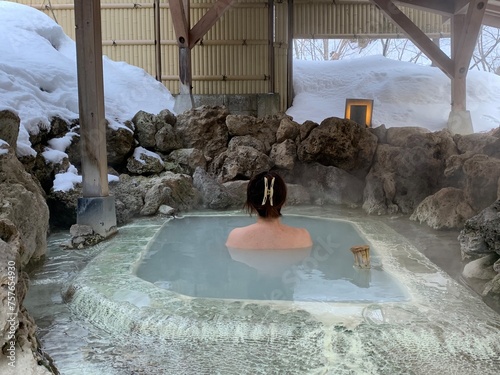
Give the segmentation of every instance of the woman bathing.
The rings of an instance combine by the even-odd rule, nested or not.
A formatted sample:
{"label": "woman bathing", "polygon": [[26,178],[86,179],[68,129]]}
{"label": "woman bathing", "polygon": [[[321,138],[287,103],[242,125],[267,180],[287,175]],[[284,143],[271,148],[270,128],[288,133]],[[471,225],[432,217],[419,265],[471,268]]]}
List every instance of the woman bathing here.
{"label": "woman bathing", "polygon": [[247,198],[245,207],[250,214],[257,213],[257,222],[247,226],[233,229],[230,233],[226,242],[226,247],[234,249],[262,250],[295,249],[303,249],[312,247],[312,241],[309,233],[306,229],[293,227],[286,225],[281,222],[281,209],[286,200],[287,194],[286,182],[275,172],[263,172],[253,177],[249,182],[247,188]]}

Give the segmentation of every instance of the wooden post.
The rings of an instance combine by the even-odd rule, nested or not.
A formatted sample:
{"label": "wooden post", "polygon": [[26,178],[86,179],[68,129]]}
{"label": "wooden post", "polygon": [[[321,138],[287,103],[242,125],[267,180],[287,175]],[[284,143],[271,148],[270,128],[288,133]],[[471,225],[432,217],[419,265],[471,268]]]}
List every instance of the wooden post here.
{"label": "wooden post", "polygon": [[[451,78],[451,107],[452,111],[466,111],[466,83],[467,69],[466,69],[460,73],[455,63],[455,68],[453,76]],[[452,17],[451,22],[452,29],[451,40],[451,54],[453,62],[457,62],[459,53],[459,48],[461,31],[465,25],[465,14],[457,14]]]}
{"label": "wooden post", "polygon": [[287,41],[288,46],[287,47],[287,107],[291,107],[292,105],[294,95],[293,86],[293,35],[294,25],[293,21],[294,13],[294,9],[293,0],[288,0],[288,10]]}
{"label": "wooden post", "polygon": [[190,25],[190,7],[189,0],[170,0],[169,3],[173,24],[179,48],[179,66],[180,88],[180,95],[176,98],[176,102],[173,109],[177,112],[182,112],[188,108],[186,98],[190,98],[190,109],[194,107],[194,99],[192,93],[192,85],[191,50],[195,45],[217,21],[235,0],[218,0],[201,18],[191,30]]}
{"label": "wooden post", "polygon": [[82,190],[83,198],[78,198],[77,213],[77,224],[90,226],[94,232],[105,238],[116,232],[116,217],[114,197],[109,195],[107,172],[106,127],[103,82],[102,47],[100,7],[100,0],[75,0],[76,49],[78,85],[81,153],[82,175]]}
{"label": "wooden post", "polygon": [[161,23],[160,0],[154,0],[154,11],[155,33],[155,65],[156,77],[155,77],[157,81],[162,82],[162,70],[161,47]]}
{"label": "wooden post", "polygon": [[83,197],[99,197],[108,196],[106,140],[106,127],[104,101],[102,56],[101,22],[100,11],[100,0],[76,0],[75,5],[76,49],[77,61],[80,129],[82,160]]}
{"label": "wooden post", "polygon": [[487,0],[470,0],[466,14],[455,14],[452,19],[452,59],[454,63],[454,67],[453,74],[451,78],[451,110],[448,122],[448,128],[452,133],[467,134],[473,133],[473,127],[470,113],[467,109],[466,97],[467,79],[467,74],[474,49],[477,43],[477,39],[480,31],[483,18],[486,10]]}
{"label": "wooden post", "polygon": [[275,65],[274,32],[274,19],[275,15],[274,8],[274,0],[268,0],[268,44],[269,42],[268,51],[269,56],[268,60],[269,78],[268,93],[274,93],[275,89]]}

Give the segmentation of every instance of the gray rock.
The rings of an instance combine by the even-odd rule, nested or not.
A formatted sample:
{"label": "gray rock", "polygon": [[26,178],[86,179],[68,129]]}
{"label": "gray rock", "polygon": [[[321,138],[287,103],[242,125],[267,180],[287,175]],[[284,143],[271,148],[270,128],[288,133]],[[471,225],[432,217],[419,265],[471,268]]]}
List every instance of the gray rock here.
{"label": "gray rock", "polygon": [[276,142],[281,143],[287,140],[295,140],[300,133],[299,124],[294,121],[288,117],[284,117],[281,121],[278,129],[276,133]]}
{"label": "gray rock", "polygon": [[301,165],[296,168],[295,174],[300,176],[299,183],[306,188],[310,195],[311,200],[317,204],[338,204],[347,205],[352,207],[360,205],[362,201],[364,184],[363,180],[359,179],[343,170],[332,166],[325,166],[318,163],[313,163],[305,165]]}
{"label": "gray rock", "polygon": [[177,117],[169,110],[167,109],[163,109],[156,117],[157,122],[161,124],[169,124],[173,126],[175,126],[177,121]]}
{"label": "gray rock", "polygon": [[419,136],[423,134],[429,134],[430,132],[429,130],[421,127],[391,127],[386,130],[386,143],[392,146],[401,147],[406,147],[408,139],[416,135]]}
{"label": "gray rock", "polygon": [[232,196],[225,186],[219,183],[204,170],[198,167],[193,175],[193,186],[200,191],[204,207],[212,209],[224,209],[233,206],[236,199],[236,197]]}
{"label": "gray rock", "polygon": [[433,137],[428,137],[427,134],[417,135],[406,143],[406,147],[397,147],[386,144],[379,144],[376,151],[373,165],[369,174],[366,178],[365,201],[364,207],[367,212],[373,212],[382,213],[399,211],[405,214],[411,214],[421,201],[441,188],[444,180],[443,175],[445,167],[445,155],[449,152],[453,152],[448,139],[428,133]]}
{"label": "gray rock", "polygon": [[287,183],[287,199],[285,204],[290,206],[294,205],[309,204],[311,203],[311,197],[309,192],[304,186],[297,184],[293,184]]}
{"label": "gray rock", "polygon": [[235,181],[229,181],[222,184],[233,198],[233,206],[237,208],[242,208],[246,201],[247,193],[248,180],[239,180]]}
{"label": "gray rock", "polygon": [[224,107],[217,107],[204,106],[186,111],[177,117],[176,129],[182,142],[183,148],[195,148],[202,151],[209,162],[218,155],[227,149],[228,139],[228,130],[226,124],[226,118],[229,114],[228,110]]}
{"label": "gray rock", "polygon": [[135,127],[135,132],[140,145],[145,148],[154,148],[156,144],[155,136],[157,131],[157,124],[156,120],[155,115],[143,111],[139,111],[134,117],[132,121]]}
{"label": "gray rock", "polygon": [[281,143],[275,143],[272,148],[270,154],[270,158],[274,163],[276,167],[291,170],[294,168],[297,157],[296,156],[296,152],[297,148],[294,141],[290,139],[287,139]]}
{"label": "gray rock", "polygon": [[464,192],[460,189],[448,187],[442,189],[435,194],[424,199],[418,206],[414,212],[410,217],[410,220],[418,221],[421,223],[425,222],[430,227],[437,230],[444,229],[461,229],[467,219],[473,217],[476,213],[466,201]]}
{"label": "gray rock", "polygon": [[14,151],[17,149],[17,140],[19,131],[20,123],[20,118],[14,113],[8,110],[2,110],[0,113],[0,138],[6,142],[12,147]]}
{"label": "gray rock", "polygon": [[471,279],[488,280],[492,280],[497,274],[493,269],[493,265],[500,257],[496,254],[490,254],[472,261],[466,264],[463,269],[462,274],[465,278]]}
{"label": "gray rock", "polygon": [[239,147],[244,146],[251,147],[262,153],[267,153],[266,147],[263,142],[249,135],[242,136],[235,136],[229,141],[228,150],[233,151],[237,151]]}
{"label": "gray rock", "polygon": [[176,212],[177,210],[174,208],[167,205],[160,205],[160,207],[158,209],[158,213],[163,214],[161,215],[173,216]]}
{"label": "gray rock", "polygon": [[155,135],[155,146],[158,151],[168,153],[174,150],[182,148],[182,142],[180,138],[177,133],[171,125],[167,123],[162,126],[161,125]]}
{"label": "gray rock", "polygon": [[121,166],[132,152],[135,143],[133,131],[125,127],[122,127],[115,129],[108,126],[106,128],[106,136],[107,158],[108,164],[112,166]]}
{"label": "gray rock", "polygon": [[270,152],[272,146],[276,141],[276,134],[283,116],[269,116],[262,118],[257,118],[252,116],[238,115],[229,115],[226,120],[227,127],[230,135],[233,136],[251,136],[261,141],[264,145],[266,155]]}
{"label": "gray rock", "polygon": [[174,164],[178,166],[183,173],[192,174],[197,167],[204,169],[206,169],[207,161],[203,154],[201,150],[193,148],[186,149],[180,149],[172,151],[166,158],[166,161]]}
{"label": "gray rock", "polygon": [[467,153],[474,154],[485,154],[489,156],[494,156],[496,153],[494,149],[498,150],[499,145],[499,138],[489,134],[479,133],[472,133],[474,134],[462,135],[458,134],[453,137],[455,141],[458,149],[461,154]]}
{"label": "gray rock", "polygon": [[219,182],[223,183],[237,178],[240,179],[248,179],[261,172],[269,170],[273,165],[272,160],[265,154],[251,147],[245,146],[241,146],[235,151],[228,150],[219,155],[212,164],[209,171],[214,175],[216,175]]}
{"label": "gray rock", "polygon": [[477,154],[465,161],[463,165],[463,172],[465,176],[465,188],[464,188],[466,199],[474,209],[478,212],[489,206],[497,199],[498,191],[498,181],[500,177],[500,159],[493,158],[486,155]]}
{"label": "gray rock", "polygon": [[458,238],[462,251],[465,256],[471,256],[475,257],[494,252],[500,255],[500,200],[497,200],[496,202],[482,211],[477,215],[467,220]]}
{"label": "gray rock", "polygon": [[308,120],[301,124],[299,128],[300,136],[300,141],[301,141],[307,138],[312,130],[318,126],[320,125],[316,123]]}
{"label": "gray rock", "polygon": [[49,210],[45,198],[45,194],[37,180],[26,172],[22,164],[16,157],[12,148],[7,148],[8,152],[0,155],[0,218],[4,218],[10,220],[16,227],[20,234],[25,251],[21,254],[20,262],[24,266],[31,260],[36,260],[45,255],[46,249],[46,239],[49,227]]}
{"label": "gray rock", "polygon": [[324,120],[320,126],[314,128],[306,139],[300,142],[297,152],[299,160],[303,162],[317,162],[326,166],[333,166],[344,170],[360,178],[364,178],[368,172],[376,149],[378,140],[369,130],[349,120],[332,117]]}
{"label": "gray rock", "polygon": [[153,153],[141,147],[135,149],[133,156],[130,157],[127,162],[127,170],[132,173],[137,174],[142,174],[146,175],[151,174],[155,174],[159,173],[165,169],[164,164],[161,158],[158,154]]}
{"label": "gray rock", "polygon": [[141,216],[147,216],[156,214],[160,206],[164,204],[172,193],[171,189],[162,182],[158,182],[149,189],[146,193],[144,199],[144,205],[140,212]]}

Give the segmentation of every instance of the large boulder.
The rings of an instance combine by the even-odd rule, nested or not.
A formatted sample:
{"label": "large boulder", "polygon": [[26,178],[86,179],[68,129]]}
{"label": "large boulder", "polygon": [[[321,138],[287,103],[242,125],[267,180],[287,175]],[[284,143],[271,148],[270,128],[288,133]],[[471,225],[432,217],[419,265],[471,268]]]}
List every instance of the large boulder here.
{"label": "large boulder", "polygon": [[133,131],[128,127],[121,127],[113,128],[107,125],[106,130],[106,139],[107,161],[110,166],[117,167],[121,166],[125,161],[127,157],[131,154],[135,143]]}
{"label": "large boulder", "polygon": [[186,149],[178,149],[171,152],[166,158],[166,166],[171,165],[168,169],[170,170],[172,168],[180,171],[179,173],[187,174],[191,174],[199,167],[206,170],[207,161],[201,150],[193,148],[188,148]]}
{"label": "large boulder", "polygon": [[14,150],[4,144],[0,148],[0,218],[5,218],[11,221],[16,227],[19,232],[25,248],[24,252],[21,256],[20,261],[23,266],[27,264],[30,260],[35,260],[44,256],[46,249],[46,239],[48,231],[49,215],[49,210],[45,198],[45,194],[37,180],[27,173],[21,163],[14,154]]}
{"label": "large boulder", "polygon": [[491,134],[479,133],[472,133],[474,134],[462,135],[457,134],[453,137],[455,141],[458,149],[461,154],[467,153],[474,154],[483,154],[494,157],[500,158],[500,138]]}
{"label": "large boulder", "polygon": [[198,167],[193,174],[193,185],[201,194],[204,207],[212,209],[223,209],[237,205],[238,201],[238,195],[232,195],[230,190],[213,178],[204,170]]}
{"label": "large boulder", "polygon": [[424,222],[432,228],[437,230],[444,229],[460,229],[464,226],[465,221],[475,215],[476,213],[466,201],[464,192],[460,189],[450,187],[439,190],[437,193],[426,198],[420,203],[409,219],[421,222],[420,223]]}
{"label": "large boulder", "polygon": [[128,159],[127,164],[127,169],[130,173],[147,175],[152,174],[157,174],[163,171],[165,168],[162,158],[157,154],[153,152],[149,151],[142,147],[137,147],[134,151],[133,155]]}
{"label": "large boulder", "polygon": [[282,117],[277,115],[260,118],[244,115],[230,115],[226,118],[226,122],[229,134],[231,137],[240,136],[251,136],[254,138],[259,140],[264,145],[265,149],[264,153],[268,154],[270,151],[272,146],[276,141],[276,136]]}
{"label": "large boulder", "polygon": [[163,124],[155,134],[155,146],[156,150],[164,153],[168,153],[174,150],[182,148],[182,142],[179,136],[172,125],[168,124]]}
{"label": "large boulder", "polygon": [[446,165],[446,160],[456,154],[456,148],[449,132],[445,131],[430,133],[416,129],[411,129],[408,137],[404,138],[404,129],[398,129],[392,132],[392,128],[387,130],[387,138],[392,144],[379,144],[376,151],[372,168],[366,178],[365,199],[363,206],[366,212],[382,214],[399,211],[405,214],[411,214],[420,202],[425,198],[441,189],[446,183],[444,172]]}
{"label": "large boulder", "polygon": [[110,192],[115,198],[115,207],[118,225],[122,225],[127,223],[134,217],[139,215],[144,205],[144,195],[145,195],[142,181],[147,180],[147,178],[142,176],[131,176],[127,174],[120,174],[118,182],[112,183],[110,185]]}
{"label": "large boulder", "polygon": [[159,125],[156,120],[156,116],[150,113],[144,111],[140,111],[133,117],[132,122],[135,128],[135,134],[137,138],[140,145],[145,148],[152,149],[156,146],[156,142],[155,136]]}
{"label": "large boulder", "polygon": [[272,147],[270,154],[271,159],[277,168],[281,168],[291,170],[294,168],[297,157],[296,149],[297,149],[294,141],[290,139],[286,139],[280,143],[275,143]]}
{"label": "large boulder", "polygon": [[465,258],[476,258],[494,252],[500,255],[500,200],[497,200],[496,202],[482,211],[477,215],[467,220],[458,238],[461,246],[462,253]]}
{"label": "large boulder", "polygon": [[344,170],[360,178],[364,178],[371,166],[378,140],[371,132],[364,127],[350,120],[332,117],[324,120],[320,126],[313,128],[308,137],[300,143],[297,152],[299,160],[303,162],[317,162],[326,166],[333,166]]}
{"label": "large boulder", "polygon": [[264,143],[260,140],[252,136],[248,135],[244,135],[242,136],[235,136],[231,138],[228,145],[228,149],[232,151],[236,151],[241,146],[246,146],[251,147],[262,153],[267,153],[268,151]]}
{"label": "large boulder", "polygon": [[291,140],[295,141],[295,140],[300,133],[300,129],[299,124],[294,121],[288,117],[284,117],[281,121],[276,134],[276,142],[281,143],[287,140]]}
{"label": "large boulder", "polygon": [[265,154],[249,146],[241,146],[234,150],[229,149],[218,156],[214,161],[210,167],[210,171],[212,175],[217,176],[217,180],[222,183],[236,179],[248,179],[261,172],[269,170],[273,165],[272,160]]}
{"label": "large boulder", "polygon": [[347,205],[353,207],[362,204],[364,181],[356,177],[341,169],[331,166],[327,166],[317,163],[311,163],[309,164],[301,164],[296,167],[294,171],[294,183],[298,183],[306,188],[312,201],[317,204],[338,204]]}
{"label": "large boulder", "polygon": [[201,106],[184,112],[177,117],[176,129],[179,135],[183,148],[194,148],[202,150],[208,161],[210,161],[218,155],[227,149],[229,136],[226,124],[226,118],[229,114],[228,110],[224,107]]}
{"label": "large boulder", "polygon": [[486,155],[478,154],[466,160],[463,165],[463,172],[465,176],[465,195],[467,200],[474,209],[478,212],[492,204],[497,199],[498,183],[500,176],[500,159],[493,158]]}

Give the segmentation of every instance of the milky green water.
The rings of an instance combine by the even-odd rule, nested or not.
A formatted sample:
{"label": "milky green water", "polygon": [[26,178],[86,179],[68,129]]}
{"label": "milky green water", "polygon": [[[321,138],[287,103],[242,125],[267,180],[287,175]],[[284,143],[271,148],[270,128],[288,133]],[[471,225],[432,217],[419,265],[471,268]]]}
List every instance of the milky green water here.
{"label": "milky green water", "polygon": [[[58,247],[70,234],[50,236],[47,262],[34,274],[25,305],[40,326],[39,337],[45,351],[51,355],[63,375],[205,375],[251,375],[285,374],[294,375],[397,375],[402,374],[425,375],[497,375],[500,367],[500,317],[467,289],[452,279],[427,258],[408,240],[378,218],[368,217],[359,210],[348,210],[331,207],[301,207],[287,210],[286,217],[298,214],[305,216],[298,226],[306,226],[306,220],[350,221],[361,239],[372,246],[377,263],[388,276],[394,277],[408,299],[397,301],[331,301],[317,300],[309,294],[309,300],[222,298],[190,296],[185,285],[182,293],[158,285],[136,276],[141,263],[153,254],[153,243],[160,241],[161,229],[173,224],[161,218],[144,218],[119,228],[119,233],[109,240],[86,250],[66,251]],[[225,230],[223,225],[208,226],[201,242],[207,244],[227,232],[242,217],[240,212],[201,212],[188,215],[183,219],[217,222],[223,216],[231,219]],[[315,281],[318,285],[342,281],[359,294],[373,287],[372,280],[357,281],[353,275],[327,281],[317,269],[307,268],[296,283]],[[351,244],[339,245],[333,232],[326,230],[327,237],[320,240],[339,250]],[[432,235],[441,254],[449,251],[450,243]],[[316,259],[320,270],[326,269],[326,246]],[[194,262],[199,256],[183,250],[178,257]],[[206,256],[198,267],[201,271],[207,267],[210,257]],[[192,230],[185,233],[189,241],[198,240]],[[352,262],[340,268],[342,272],[352,272]],[[294,286],[291,295],[295,298],[302,290]],[[315,245],[320,236],[312,229]],[[222,278],[230,284],[233,279],[226,274]],[[406,218],[393,218],[403,226]],[[174,283],[177,279],[170,277],[162,281]]]}
{"label": "milky green water", "polygon": [[229,232],[234,228],[252,224],[256,219],[245,216],[187,217],[168,221],[158,233],[145,254],[136,272],[137,276],[158,286],[172,291],[194,297],[238,299],[340,302],[383,302],[408,300],[408,296],[403,287],[395,278],[385,271],[375,249],[371,250],[373,267],[367,270],[355,267],[351,246],[369,243],[350,222],[339,220],[327,220],[289,215],[282,219],[285,224],[305,228],[310,232],[314,245],[311,249],[265,250],[226,249],[225,241]]}

